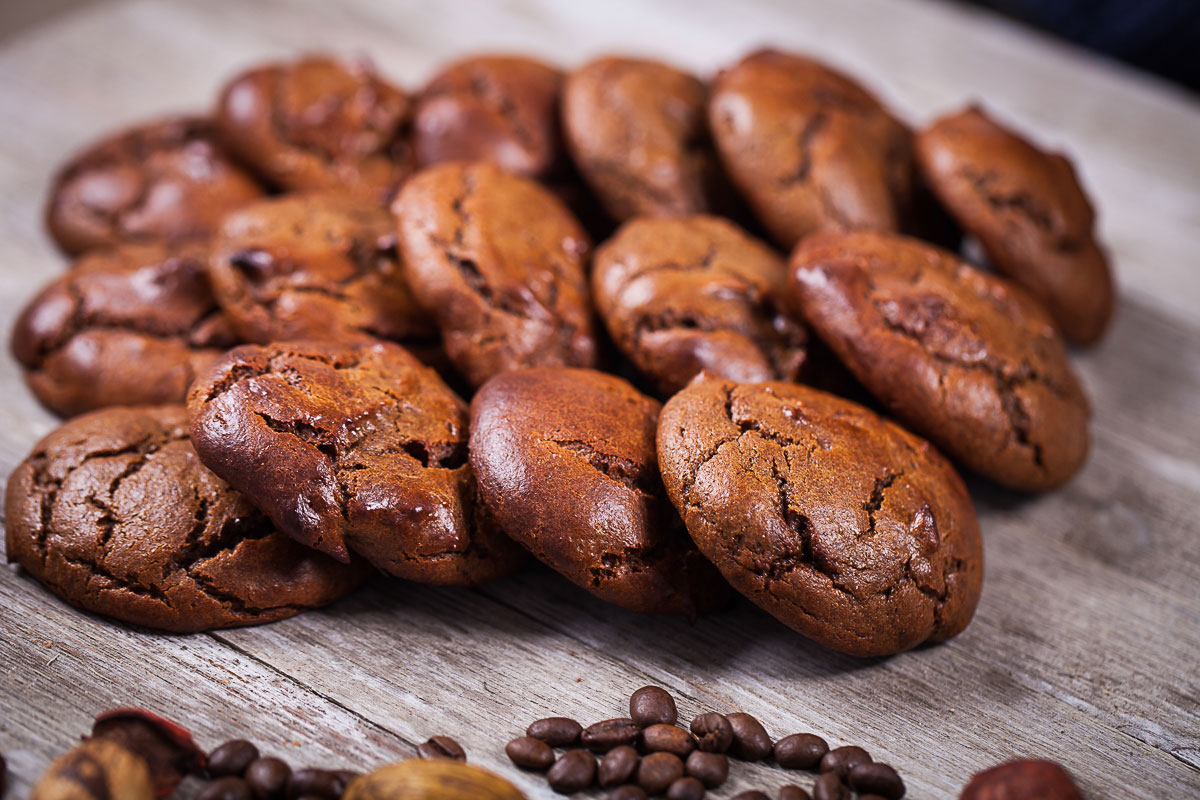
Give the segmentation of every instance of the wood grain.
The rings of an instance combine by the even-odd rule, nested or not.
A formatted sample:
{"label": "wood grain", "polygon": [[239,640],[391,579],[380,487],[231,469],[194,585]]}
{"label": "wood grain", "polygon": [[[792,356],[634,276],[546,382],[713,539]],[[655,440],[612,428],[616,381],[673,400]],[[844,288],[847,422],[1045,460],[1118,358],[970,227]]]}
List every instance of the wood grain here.
{"label": "wood grain", "polygon": [[[979,96],[1003,116],[1076,155],[1095,195],[1124,294],[1115,328],[1098,348],[1075,354],[1095,407],[1093,452],[1085,471],[1061,492],[1029,499],[971,480],[985,536],[986,581],[976,621],[956,640],[885,660],[859,661],[817,648],[746,604],[696,622],[639,617],[602,604],[539,566],[477,591],[436,589],[382,579],[335,607],[270,626],[191,636],[163,636],[129,629],[70,610],[12,567],[0,571],[0,748],[8,757],[16,796],[109,705],[139,703],[180,720],[207,746],[244,734],[292,762],[363,769],[411,754],[414,744],[442,732],[462,741],[473,761],[501,772],[534,798],[554,797],[541,780],[510,768],[502,745],[536,717],[562,712],[589,722],[623,714],[630,691],[652,681],[676,692],[684,720],[701,711],[741,709],[758,715],[774,735],[812,729],[837,743],[860,743],[901,770],[914,797],[954,797],[970,772],[1012,756],[1047,756],[1066,763],[1090,797],[1160,798],[1200,794],[1200,528],[1195,507],[1200,491],[1200,285],[1194,252],[1200,225],[1200,108],[1179,91],[957,6],[931,2],[772,0],[738,3],[615,0],[597,5],[536,0],[426,2],[228,0],[200,3],[122,0],[93,5],[0,45],[0,325],[9,330],[21,304],[64,265],[40,227],[41,204],[51,172],[70,150],[116,127],[163,112],[208,107],[221,80],[254,61],[319,48],[371,54],[385,71],[412,87],[454,54],[483,49],[527,51],[570,66],[602,51],[654,54],[707,75],[755,45],[770,43],[829,57],[876,87],[915,124]],[[35,405],[11,359],[0,359],[0,470],[5,474],[56,421]],[[716,798],[793,779],[772,766],[738,766]]]}

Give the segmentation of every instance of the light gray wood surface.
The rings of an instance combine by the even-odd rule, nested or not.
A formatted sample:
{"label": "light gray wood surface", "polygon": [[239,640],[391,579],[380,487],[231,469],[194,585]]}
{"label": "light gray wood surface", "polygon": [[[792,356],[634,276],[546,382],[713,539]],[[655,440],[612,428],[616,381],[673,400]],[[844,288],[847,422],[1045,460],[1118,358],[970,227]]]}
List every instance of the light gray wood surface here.
{"label": "light gray wood surface", "polygon": [[[293,762],[363,769],[411,754],[414,744],[437,732],[456,736],[476,763],[498,770],[535,798],[553,797],[542,781],[511,769],[502,745],[536,717],[560,712],[589,722],[623,714],[629,691],[653,681],[677,693],[683,718],[707,709],[751,711],[776,735],[811,729],[838,743],[859,743],[900,769],[915,798],[954,797],[971,772],[1006,758],[1041,755],[1066,763],[1090,797],[1190,797],[1200,793],[1200,260],[1200,113],[1195,100],[1172,88],[955,5],[885,0],[720,3],[520,0],[405,3],[219,0],[195,3],[126,0],[93,4],[0,45],[0,326],[7,332],[22,303],[65,264],[41,231],[41,206],[50,172],[72,149],[118,126],[166,111],[208,107],[221,80],[251,62],[317,48],[367,53],[400,82],[414,87],[452,55],[480,49],[518,49],[571,65],[599,52],[649,53],[708,74],[753,46],[768,42],[825,56],[855,73],[916,123],[980,97],[996,112],[1077,156],[1095,197],[1123,291],[1117,324],[1099,347],[1076,355],[1095,405],[1094,450],[1086,469],[1064,491],[1027,498],[972,481],[986,543],[986,581],[976,620],[954,641],[883,660],[859,661],[817,648],[746,604],[698,622],[642,618],[605,606],[541,568],[475,591],[438,589],[382,580],[330,609],[269,626],[184,637],[139,632],[76,613],[13,568],[0,568],[0,746],[9,759],[13,797],[22,797],[45,765],[86,730],[93,714],[115,704],[140,704],[179,719],[207,746],[243,734]],[[0,472],[6,473],[56,421],[34,403],[10,358],[0,359]],[[719,799],[751,786],[781,786],[789,776],[770,766],[738,766]]]}

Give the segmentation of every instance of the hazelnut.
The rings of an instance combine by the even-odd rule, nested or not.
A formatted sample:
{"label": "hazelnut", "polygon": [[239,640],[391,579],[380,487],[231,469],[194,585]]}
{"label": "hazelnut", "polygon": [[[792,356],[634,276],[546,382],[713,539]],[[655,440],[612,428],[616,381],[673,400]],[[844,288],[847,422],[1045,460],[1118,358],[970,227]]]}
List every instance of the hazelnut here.
{"label": "hazelnut", "polygon": [[347,788],[341,800],[457,800],[526,800],[525,796],[509,782],[482,768],[460,761],[444,759],[414,759],[388,765],[356,779]]}

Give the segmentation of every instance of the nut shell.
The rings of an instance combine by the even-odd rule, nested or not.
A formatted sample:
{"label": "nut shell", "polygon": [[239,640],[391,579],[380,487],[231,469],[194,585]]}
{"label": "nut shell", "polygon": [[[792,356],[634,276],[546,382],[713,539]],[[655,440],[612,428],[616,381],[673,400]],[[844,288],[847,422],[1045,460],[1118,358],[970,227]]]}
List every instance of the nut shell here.
{"label": "nut shell", "polygon": [[432,760],[409,760],[388,765],[356,779],[349,785],[342,796],[342,800],[526,800],[525,796],[509,782],[486,770],[463,762],[436,759]]}

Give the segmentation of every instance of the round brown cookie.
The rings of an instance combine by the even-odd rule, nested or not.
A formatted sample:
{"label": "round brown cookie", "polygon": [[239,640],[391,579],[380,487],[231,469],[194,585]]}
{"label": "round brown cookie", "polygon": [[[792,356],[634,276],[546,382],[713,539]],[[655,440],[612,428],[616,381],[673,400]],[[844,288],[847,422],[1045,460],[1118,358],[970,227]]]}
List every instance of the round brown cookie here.
{"label": "round brown cookie", "polygon": [[916,158],[934,192],[965,229],[980,240],[993,267],[1020,283],[1046,305],[1060,330],[1071,340],[1086,344],[1098,340],[1110,321],[1116,299],[1112,273],[1094,235],[1094,212],[1070,162],[1061,154],[1042,151],[1021,136],[995,122],[976,106],[938,119],[916,137]]}
{"label": "round brown cookie", "polygon": [[610,214],[619,221],[638,215],[683,215],[703,213],[712,209],[711,199],[718,189],[719,168],[708,137],[705,110],[708,90],[700,80],[661,62],[629,58],[609,57],[591,61],[568,76],[563,91],[563,124],[569,150],[577,166]]}
{"label": "round brown cookie", "polygon": [[765,49],[751,54],[719,75],[714,83],[708,109],[710,126],[722,163],[765,227],[782,247],[789,248],[811,232],[867,229],[896,231],[912,190],[911,134],[873,95],[846,76],[808,58]]}
{"label": "round brown cookie", "polygon": [[186,411],[182,405],[104,409],[72,419],[42,439],[8,479],[6,501],[7,555],[69,604],[130,623],[175,632],[189,632],[274,621],[332,602],[352,591],[370,572],[363,564],[344,565],[298,544],[279,532],[244,498],[201,464],[189,441]]}
{"label": "round brown cookie", "polygon": [[72,158],[56,175],[47,201],[46,220],[50,233],[62,249],[71,254],[124,242],[185,239],[211,233],[226,212],[262,195],[262,189],[253,178],[233,163],[218,142],[211,120],[191,116],[162,119],[138,126],[96,143]]}
{"label": "round brown cookie", "polygon": [[296,342],[236,347],[198,378],[189,395],[193,442],[203,462],[257,504],[282,530],[304,544],[345,561],[353,550],[390,575],[437,584],[472,585],[508,574],[518,566],[525,554],[490,523],[477,500],[475,482],[467,461],[467,408],[434,373],[402,348],[389,343]]}
{"label": "round brown cookie", "polygon": [[243,340],[258,343],[307,338],[334,339],[367,335],[392,341],[429,341],[436,336],[432,323],[412,298],[399,263],[394,220],[384,208],[346,194],[325,192],[266,199],[227,216],[214,239],[210,266],[214,293]]}
{"label": "round brown cookie", "polygon": [[863,384],[899,419],[968,467],[1008,487],[1043,491],[1061,485],[1083,465],[1088,449],[1089,404],[1050,319],[1037,301],[1018,287],[968,265],[950,253],[914,239],[893,235],[866,232],[817,235],[806,240],[792,253],[793,285],[806,319]]}
{"label": "round brown cookie", "polygon": [[552,365],[593,366],[596,351],[584,264],[590,246],[586,234],[560,201],[532,180],[507,173],[488,162],[445,164],[423,170],[407,184],[392,208],[398,219],[399,242],[408,282],[418,302],[436,319],[448,357],[471,384],[479,387],[492,375],[522,366]]}
{"label": "round brown cookie", "polygon": [[635,612],[690,615],[715,609],[729,596],[718,572],[696,551],[663,490],[657,464],[655,434],[660,403],[641,394],[620,378],[593,370],[561,367],[538,367],[513,371],[494,377],[475,395],[471,407],[470,459],[484,503],[503,530],[542,561],[598,597]]}
{"label": "round brown cookie", "polygon": [[805,359],[806,331],[785,312],[787,300],[785,263],[774,251],[722,217],[693,216],[682,218],[640,218],[629,221],[597,251],[593,261],[592,283],[596,307],[619,349],[667,395],[679,390],[702,370],[747,383],[775,379],[796,380]]}
{"label": "round brown cookie", "polygon": [[808,387],[780,382],[745,384],[703,376],[665,403],[656,436],[664,485],[702,553],[718,567],[732,586],[784,623],[828,647],[861,657],[891,654],[958,634],[970,621],[980,594],[983,563],[978,523],[966,488],[954,469],[931,445],[854,403]]}
{"label": "round brown cookie", "polygon": [[508,171],[532,177],[544,177],[555,171],[563,159],[558,107],[563,75],[558,69],[536,60],[520,56],[482,55],[454,62],[434,76],[418,96],[414,116],[413,144],[420,167],[450,161],[489,161]]}
{"label": "round brown cookie", "polygon": [[27,383],[42,404],[63,417],[106,406],[181,403],[196,372],[237,341],[228,320],[213,300],[206,273],[207,248],[194,244],[169,245],[159,244],[126,244],[85,254],[70,271],[49,284],[25,308],[14,325],[11,351],[24,368]]}
{"label": "round brown cookie", "polygon": [[222,89],[216,112],[216,121],[230,149],[270,181],[287,190],[343,189],[369,202],[386,205],[413,170],[413,157],[408,138],[411,104],[406,94],[377,74],[370,62],[313,55],[292,61],[262,65],[238,75]]}

